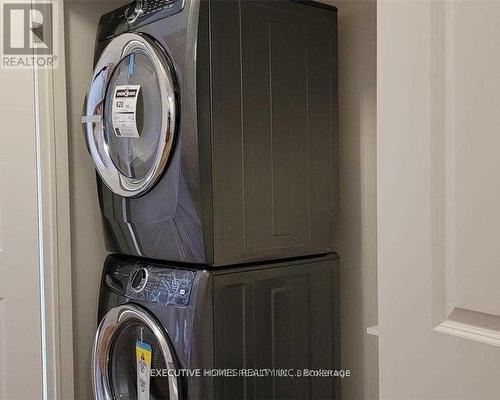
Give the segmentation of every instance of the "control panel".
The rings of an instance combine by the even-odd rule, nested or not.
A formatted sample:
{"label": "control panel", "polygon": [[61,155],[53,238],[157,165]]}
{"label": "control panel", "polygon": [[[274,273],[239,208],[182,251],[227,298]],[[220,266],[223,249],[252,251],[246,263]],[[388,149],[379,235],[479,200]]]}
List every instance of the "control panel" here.
{"label": "control panel", "polygon": [[152,22],[159,19],[167,17],[181,11],[184,6],[184,0],[135,0],[126,8],[124,14],[130,26],[137,26]]}
{"label": "control panel", "polygon": [[181,12],[184,8],[185,0],[135,0],[130,3],[106,14],[101,17],[98,29],[98,41],[105,40],[131,30]]}
{"label": "control panel", "polygon": [[138,263],[132,270],[126,289],[126,297],[137,301],[154,303],[165,306],[170,305],[181,307],[186,307],[189,303],[190,298],[195,276],[195,272],[189,270],[173,269],[154,266]]}
{"label": "control panel", "polygon": [[174,1],[172,0],[146,0],[143,7],[143,17],[146,17],[151,14],[162,11],[172,9],[174,6]]}
{"label": "control panel", "polygon": [[168,306],[185,307],[189,304],[196,275],[196,271],[184,269],[163,265],[109,256],[103,282],[108,289],[120,295],[136,301],[154,303],[159,305]]}

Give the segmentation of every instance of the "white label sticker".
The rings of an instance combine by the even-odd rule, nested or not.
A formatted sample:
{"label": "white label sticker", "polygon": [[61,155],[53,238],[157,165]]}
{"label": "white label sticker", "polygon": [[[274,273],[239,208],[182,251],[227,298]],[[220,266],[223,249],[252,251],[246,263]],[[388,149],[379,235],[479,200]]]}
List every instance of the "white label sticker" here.
{"label": "white label sticker", "polygon": [[136,111],[138,98],[140,89],[140,85],[117,85],[114,91],[112,107],[112,123],[114,132],[117,137],[139,138],[139,133],[137,128]]}
{"label": "white label sticker", "polygon": [[137,394],[138,392],[137,400],[150,400],[150,383],[152,350],[150,345],[140,341],[136,341],[136,351],[137,373]]}

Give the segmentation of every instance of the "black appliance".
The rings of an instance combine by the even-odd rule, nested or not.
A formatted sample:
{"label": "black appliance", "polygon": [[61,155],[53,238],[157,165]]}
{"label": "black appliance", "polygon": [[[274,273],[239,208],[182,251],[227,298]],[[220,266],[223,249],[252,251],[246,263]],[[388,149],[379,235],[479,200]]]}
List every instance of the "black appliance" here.
{"label": "black appliance", "polygon": [[311,1],[183,0],[138,0],[102,16],[98,29],[95,54],[95,66],[86,99],[82,120],[89,150],[97,170],[99,199],[110,251],[135,256],[216,266],[320,254],[330,252],[330,233],[338,208],[337,14],[335,7]]}
{"label": "black appliance", "polygon": [[[144,259],[111,255],[106,260],[102,277],[99,308],[99,326],[94,347],[92,372],[95,400],[137,400],[141,374],[137,349],[147,347],[151,371],[147,398],[153,400],[178,400],[299,399],[339,399],[339,380],[331,377],[308,377],[296,375],[296,371],[340,368],[339,327],[338,258],[334,255],[262,265],[251,265],[211,270],[194,269],[178,264],[152,262]],[[165,370],[187,372],[168,375]],[[275,376],[265,374],[265,370],[275,370]],[[226,371],[218,376],[216,370]]]}

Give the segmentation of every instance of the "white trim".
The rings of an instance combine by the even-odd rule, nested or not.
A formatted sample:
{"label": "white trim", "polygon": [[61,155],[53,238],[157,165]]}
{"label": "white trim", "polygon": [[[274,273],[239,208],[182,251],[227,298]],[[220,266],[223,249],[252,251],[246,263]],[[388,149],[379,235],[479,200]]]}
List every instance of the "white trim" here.
{"label": "white trim", "polygon": [[[37,179],[39,218],[39,241],[41,310],[43,365],[44,399],[63,400],[74,398],[71,283],[71,263],[69,181],[65,71],[64,35],[60,34],[55,44],[58,61],[55,69],[34,69],[36,127],[37,141]],[[53,20],[60,32],[64,32],[63,1],[53,0],[55,14]],[[36,4],[39,0],[31,0]]]}
{"label": "white trim", "polygon": [[459,322],[447,319],[441,323],[441,324],[434,328],[434,331],[451,335],[483,343],[500,347],[500,331],[496,330],[483,328],[475,325],[471,325],[463,322]]}
{"label": "white trim", "polygon": [[380,332],[379,330],[379,326],[378,324],[376,325],[369,326],[366,330],[366,334],[374,336],[379,337]]}
{"label": "white trim", "polygon": [[40,118],[39,87],[38,74],[36,68],[33,72],[34,86],[34,99],[35,125],[36,161],[36,180],[37,202],[38,228],[38,246],[39,268],[40,312],[41,344],[42,376],[42,388],[43,392],[42,396],[43,400],[49,400],[48,393],[48,362],[47,357],[48,353],[47,346],[46,305],[46,293],[45,288],[46,284],[45,277],[45,264],[43,222],[44,224],[43,203],[43,191],[41,141],[40,128],[41,127]]}
{"label": "white trim", "polygon": [[445,139],[445,106],[446,102],[445,81],[445,10],[443,1],[438,0],[431,3],[431,37],[432,41],[431,66],[431,107],[432,111],[431,126],[431,186],[431,216],[432,226],[431,237],[432,243],[431,256],[434,309],[433,319],[436,326],[447,317],[446,304],[447,283],[446,258],[446,234],[445,163],[445,150],[446,146]]}

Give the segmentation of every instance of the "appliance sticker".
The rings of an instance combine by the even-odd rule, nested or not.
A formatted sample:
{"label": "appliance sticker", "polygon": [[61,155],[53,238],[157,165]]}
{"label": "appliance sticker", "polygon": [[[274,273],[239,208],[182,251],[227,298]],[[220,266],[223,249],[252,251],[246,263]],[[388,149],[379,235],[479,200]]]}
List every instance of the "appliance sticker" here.
{"label": "appliance sticker", "polygon": [[152,349],[150,345],[144,342],[137,340],[136,343],[136,352],[137,374],[137,391],[138,395],[137,400],[150,400],[150,387],[151,365]]}
{"label": "appliance sticker", "polygon": [[112,123],[114,132],[117,137],[139,138],[139,133],[137,127],[136,110],[137,112],[137,102],[141,85],[116,85],[114,92],[112,106]]}

